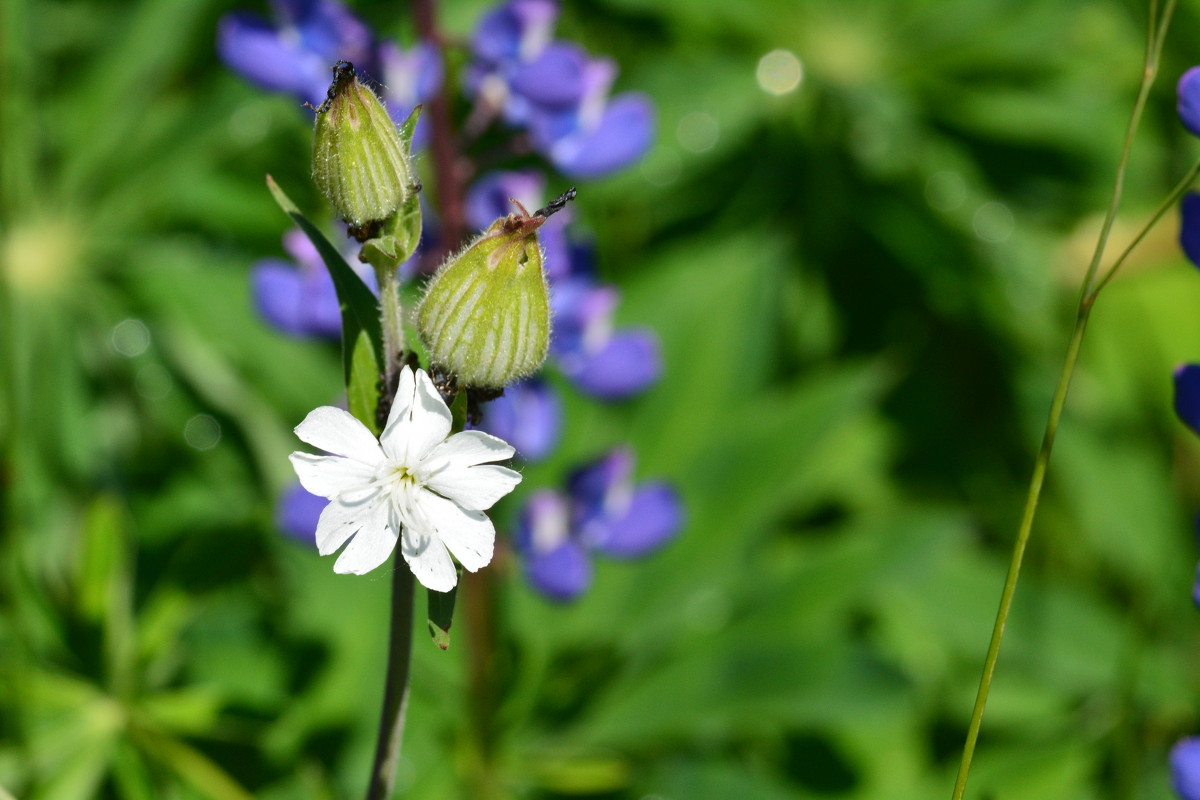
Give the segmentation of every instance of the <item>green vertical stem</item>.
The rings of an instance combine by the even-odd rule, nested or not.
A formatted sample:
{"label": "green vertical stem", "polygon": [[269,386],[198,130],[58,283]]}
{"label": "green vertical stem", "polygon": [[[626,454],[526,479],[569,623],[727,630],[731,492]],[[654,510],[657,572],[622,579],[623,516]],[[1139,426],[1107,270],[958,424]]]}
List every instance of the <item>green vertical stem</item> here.
{"label": "green vertical stem", "polygon": [[400,754],[408,696],[413,627],[414,595],[414,577],[397,546],[393,556],[393,569],[390,634],[386,681],[377,743],[366,800],[386,800],[391,797]]}
{"label": "green vertical stem", "polygon": [[390,399],[400,361],[400,357],[405,348],[405,341],[398,269],[376,268],[376,275],[380,293],[381,325],[383,336],[385,388]]}
{"label": "green vertical stem", "polygon": [[478,800],[490,800],[501,796],[501,789],[495,767],[496,742],[495,713],[497,700],[495,682],[495,593],[492,575],[488,570],[475,573],[464,573],[463,614],[467,637],[468,678],[469,682],[468,699],[474,737],[475,761],[473,773],[472,796]]}
{"label": "green vertical stem", "polygon": [[[952,800],[961,800],[964,793],[1004,633],[1028,540],[1031,533],[1053,446],[1091,312],[1099,292],[1169,206],[1165,202],[1101,279],[1097,279],[1121,199],[1133,141],[1158,69],[1160,53],[1175,5],[1175,0],[1167,0],[1160,15],[1157,0],[1151,0],[1142,78],[1126,131],[1111,198],[1094,252],[1081,286],[1075,322],[1053,398],[1047,423],[1036,459],[994,624],[953,790]],[[1196,177],[1194,169],[1192,174],[1173,190],[1171,198],[1177,199]]]}

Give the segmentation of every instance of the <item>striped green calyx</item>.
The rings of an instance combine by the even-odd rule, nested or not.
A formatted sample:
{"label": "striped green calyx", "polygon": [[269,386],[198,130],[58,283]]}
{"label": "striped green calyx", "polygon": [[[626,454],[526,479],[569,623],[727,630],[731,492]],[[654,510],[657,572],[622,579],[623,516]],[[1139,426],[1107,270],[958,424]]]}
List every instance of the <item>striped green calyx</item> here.
{"label": "striped green calyx", "polygon": [[537,230],[547,217],[541,213],[531,216],[523,210],[496,221],[479,237],[445,263],[432,280],[417,312],[418,330],[430,354],[431,364],[452,374],[460,387],[498,389],[537,370],[547,357],[550,332],[550,304]]}
{"label": "striped green calyx", "polygon": [[317,186],[330,203],[352,227],[359,228],[385,219],[394,213],[410,192],[411,173],[408,161],[408,151],[387,111],[371,89],[358,81],[352,63],[340,61],[333,67],[334,77],[326,101],[317,109],[313,153],[313,175]]}

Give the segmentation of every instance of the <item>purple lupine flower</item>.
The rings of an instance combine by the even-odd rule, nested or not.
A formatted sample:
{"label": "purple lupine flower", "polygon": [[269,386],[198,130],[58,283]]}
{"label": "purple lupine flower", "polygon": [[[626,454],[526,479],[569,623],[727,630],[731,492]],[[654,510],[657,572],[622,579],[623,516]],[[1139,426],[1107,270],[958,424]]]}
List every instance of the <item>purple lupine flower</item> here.
{"label": "purple lupine flower", "polygon": [[312,494],[306,490],[297,482],[281,495],[276,506],[275,518],[279,529],[294,539],[306,544],[315,544],[315,537],[320,515],[329,502],[326,498]]}
{"label": "purple lupine flower", "polygon": [[1200,364],[1180,364],[1174,371],[1174,405],[1176,413],[1181,420],[1196,433],[1200,435]]}
{"label": "purple lupine flower", "polygon": [[1186,256],[1195,266],[1200,267],[1200,193],[1194,192],[1188,192],[1182,199],[1180,207],[1181,214],[1180,237],[1180,244]]}
{"label": "purple lupine flower", "polygon": [[222,17],[218,25],[217,49],[220,56],[228,66],[254,83],[271,90],[290,93],[315,106],[325,99],[330,80],[330,66],[340,59],[348,60],[367,75],[375,74],[374,38],[370,29],[337,0],[273,0],[274,20],[269,20],[249,12],[233,12]]}
{"label": "purple lupine flower", "polygon": [[615,63],[608,59],[595,59],[587,63],[582,72],[582,94],[578,103],[568,107],[535,109],[531,113],[530,129],[535,147],[566,175],[583,178],[598,177],[631,165],[645,154],[652,142],[655,124],[653,103],[644,94],[629,92],[609,99],[609,92],[617,71]]}
{"label": "purple lupine flower", "polygon": [[[508,123],[519,126],[527,122],[532,104],[547,101],[569,104],[577,102],[582,93],[579,69],[572,69],[572,56],[557,43],[550,44],[558,12],[557,3],[552,0],[510,0],[489,12],[480,21],[472,41],[472,48],[475,58],[468,70],[466,80],[468,91],[487,106],[502,111]],[[532,70],[539,65],[540,76]]]}
{"label": "purple lupine flower", "polygon": [[667,484],[659,482],[635,484],[633,480],[633,454],[628,448],[618,448],[600,459],[577,470],[569,479],[566,494],[546,489],[534,495],[524,508],[518,523],[515,544],[523,559],[527,577],[536,589],[553,599],[565,601],[576,598],[589,587],[592,575],[589,553],[595,551],[612,558],[623,559],[642,557],[660,548],[677,534],[683,523],[682,506],[675,490]]}
{"label": "purple lupine flower", "polygon": [[482,422],[475,427],[506,441],[516,448],[518,457],[530,462],[542,460],[553,451],[561,435],[563,410],[559,396],[543,379],[531,378],[505,387],[503,396],[487,403]]}
{"label": "purple lupine flower", "polygon": [[565,174],[574,177],[597,177],[628,166],[645,154],[654,136],[654,105],[643,95],[629,92],[610,99],[609,94],[618,69],[610,59],[592,59],[577,43],[551,40],[558,8],[546,0],[511,0],[483,17],[472,42],[475,58],[467,74],[467,89],[487,107],[501,111],[508,124],[529,128],[535,148]]}
{"label": "purple lupine flower", "polygon": [[[441,56],[436,46],[424,40],[406,52],[392,41],[384,41],[378,50],[382,74],[382,95],[388,111],[396,125],[402,124],[415,106],[430,101],[440,89],[443,78],[443,65]],[[431,127],[426,119],[420,118],[414,131],[413,148],[420,148],[426,144],[430,135]]]}
{"label": "purple lupine flower", "polygon": [[1188,737],[1181,740],[1172,748],[1169,758],[1173,788],[1182,800],[1200,800],[1200,737]]}
{"label": "purple lupine flower", "polygon": [[1189,68],[1181,77],[1177,86],[1177,112],[1184,127],[1194,135],[1200,136],[1200,66]]}
{"label": "purple lupine flower", "polygon": [[552,284],[551,298],[555,329],[551,342],[551,351],[560,370],[580,390],[595,397],[611,400],[625,399],[648,389],[661,375],[661,356],[657,336],[649,329],[613,330],[613,317],[618,300],[615,287],[599,285],[587,278],[575,277]]}
{"label": "purple lupine flower", "polygon": [[[283,248],[295,259],[295,264],[277,259],[259,260],[252,269],[252,289],[256,308],[268,324],[292,336],[338,338],[341,334],[341,313],[333,282],[318,252],[302,231],[293,228],[283,236]],[[347,259],[372,290],[376,291],[375,277],[372,271],[355,258]]]}

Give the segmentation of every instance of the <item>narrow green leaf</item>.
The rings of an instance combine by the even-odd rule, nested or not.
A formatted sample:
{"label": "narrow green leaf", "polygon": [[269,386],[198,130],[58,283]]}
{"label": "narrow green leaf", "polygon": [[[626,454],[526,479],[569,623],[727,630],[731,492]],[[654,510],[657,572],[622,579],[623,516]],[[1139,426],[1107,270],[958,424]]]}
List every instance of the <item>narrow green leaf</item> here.
{"label": "narrow green leaf", "polygon": [[376,418],[376,410],[379,400],[379,389],[380,373],[372,351],[368,335],[364,331],[359,331],[353,347],[347,390],[348,407],[351,414],[362,422],[377,436],[381,433]]}
{"label": "narrow green leaf", "polygon": [[101,623],[111,607],[120,582],[126,580],[124,527],[121,508],[111,497],[100,496],[90,504],[85,513],[81,546],[78,552],[78,603],[80,613],[92,623]]}
{"label": "narrow green leaf", "polygon": [[[450,642],[450,630],[459,582],[448,592],[439,592],[427,589],[428,615],[427,624],[431,635],[436,646],[443,650],[448,649]],[[461,579],[461,568],[458,572]]]}
{"label": "narrow green leaf", "polygon": [[[377,300],[371,291],[319,229],[304,216],[271,176],[267,176],[267,185],[276,201],[308,237],[320,254],[332,277],[341,307],[343,330],[342,346],[345,383],[350,387],[355,367],[355,360],[369,357],[373,363],[373,384],[381,373],[384,360],[382,330]],[[374,405],[367,416],[360,416],[352,410],[356,417],[369,425],[374,425]],[[359,353],[360,333],[365,335],[370,346],[363,355]],[[365,369],[365,362],[360,362],[358,370]]]}

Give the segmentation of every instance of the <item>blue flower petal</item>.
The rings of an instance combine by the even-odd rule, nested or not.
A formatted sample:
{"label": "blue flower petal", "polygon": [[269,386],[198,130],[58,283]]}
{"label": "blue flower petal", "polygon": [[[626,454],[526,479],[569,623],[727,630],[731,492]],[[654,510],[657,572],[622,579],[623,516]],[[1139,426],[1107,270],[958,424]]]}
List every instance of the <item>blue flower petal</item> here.
{"label": "blue flower petal", "polygon": [[252,290],[256,307],[267,322],[284,333],[296,336],[315,336],[337,338],[341,332],[340,310],[332,281],[325,271],[307,271],[278,260],[262,260],[252,270]]}
{"label": "blue flower petal", "polygon": [[[617,447],[598,459],[575,470],[568,479],[568,492],[572,505],[572,524],[578,531],[584,531],[597,520],[605,519],[612,516],[613,506],[623,506],[623,500],[628,498],[632,490],[632,476],[634,464],[634,454],[629,447]],[[623,507],[617,510],[623,512]]]}
{"label": "blue flower petal", "polygon": [[591,584],[593,571],[590,557],[583,547],[575,541],[566,541],[556,548],[544,554],[527,556],[525,562],[526,576],[535,589],[552,599],[565,602],[577,599]]}
{"label": "blue flower petal", "polygon": [[[378,50],[382,73],[382,95],[391,118],[398,125],[403,123],[416,105],[427,102],[439,91],[443,77],[443,66],[440,53],[432,43],[422,41],[407,52],[391,41],[384,41]],[[418,119],[413,138],[413,149],[420,149],[428,142],[432,127],[425,114]]]}
{"label": "blue flower petal", "polygon": [[493,63],[508,60],[528,60],[536,56],[544,44],[549,41],[558,13],[557,3],[552,0],[512,0],[485,15],[481,20],[472,41],[472,47],[476,58]]}
{"label": "blue flower petal", "polygon": [[566,498],[553,490],[542,490],[534,494],[526,504],[518,520],[514,537],[514,546],[522,557],[527,578],[538,591],[554,599],[566,601],[578,597],[590,584],[592,577],[592,567],[589,556],[584,547],[570,535],[568,524],[568,503]]}
{"label": "blue flower petal", "polygon": [[514,447],[521,458],[527,461],[539,461],[549,456],[557,445],[561,435],[563,413],[560,398],[551,386],[539,379],[534,378],[507,386],[503,396],[484,405],[482,421],[478,428],[502,439]]}
{"label": "blue flower petal", "polygon": [[626,167],[642,157],[652,144],[655,124],[654,108],[649,98],[637,93],[626,93],[613,98],[604,110],[603,115],[595,126],[558,139],[549,146],[548,156],[563,173],[572,177],[586,178],[597,177]]}
{"label": "blue flower petal", "polygon": [[298,39],[285,37],[266,20],[251,14],[236,12],[223,16],[218,25],[217,46],[218,54],[229,67],[263,88],[291,93],[314,104],[320,103],[325,96],[331,75],[326,59],[314,51],[304,48]]}
{"label": "blue flower petal", "polygon": [[671,486],[663,483],[653,483],[639,486],[635,491],[624,513],[595,528],[592,539],[588,543],[607,555],[617,558],[632,558],[645,555],[663,546],[680,531],[683,521],[683,509],[677,493]]}
{"label": "blue flower petal", "polygon": [[1184,127],[1194,135],[1200,136],[1200,66],[1187,70],[1180,78],[1177,88],[1177,109],[1179,117]]}
{"label": "blue flower petal", "polygon": [[1182,800],[1200,800],[1200,737],[1189,737],[1179,741],[1171,750],[1169,760],[1173,787]]}
{"label": "blue flower petal", "polygon": [[1174,370],[1174,402],[1175,410],[1179,418],[1195,432],[1200,434],[1200,365],[1194,364],[1182,364]]}
{"label": "blue flower petal", "polygon": [[359,69],[372,73],[376,67],[374,53],[374,37],[369,27],[359,19],[342,3],[335,0],[276,0],[275,4],[281,15],[298,34],[304,47],[321,56],[330,66],[339,59],[350,61]]}
{"label": "blue flower petal", "polygon": [[590,279],[571,279],[558,280],[551,286],[551,305],[554,334],[551,341],[551,350],[565,372],[569,373],[578,367],[572,361],[585,358],[603,347],[611,332],[611,318],[619,299],[616,287],[595,284]]}
{"label": "blue flower petal", "polygon": [[660,378],[662,367],[658,339],[650,330],[627,330],[612,334],[601,348],[585,356],[562,361],[563,371],[578,389],[595,397],[612,400],[624,399],[645,391]]}
{"label": "blue flower petal", "polygon": [[1200,267],[1200,193],[1194,192],[1188,192],[1182,199],[1180,207],[1181,214],[1180,241],[1181,246],[1186,256],[1195,266]]}
{"label": "blue flower petal", "polygon": [[320,515],[328,503],[327,499],[310,493],[297,483],[281,496],[276,507],[276,522],[283,532],[303,543],[315,545],[315,535]]}
{"label": "blue flower petal", "polygon": [[569,107],[580,102],[585,89],[584,75],[588,62],[588,57],[581,47],[569,42],[556,42],[549,45],[535,58],[516,67],[509,78],[510,89],[536,105],[555,108]]}

